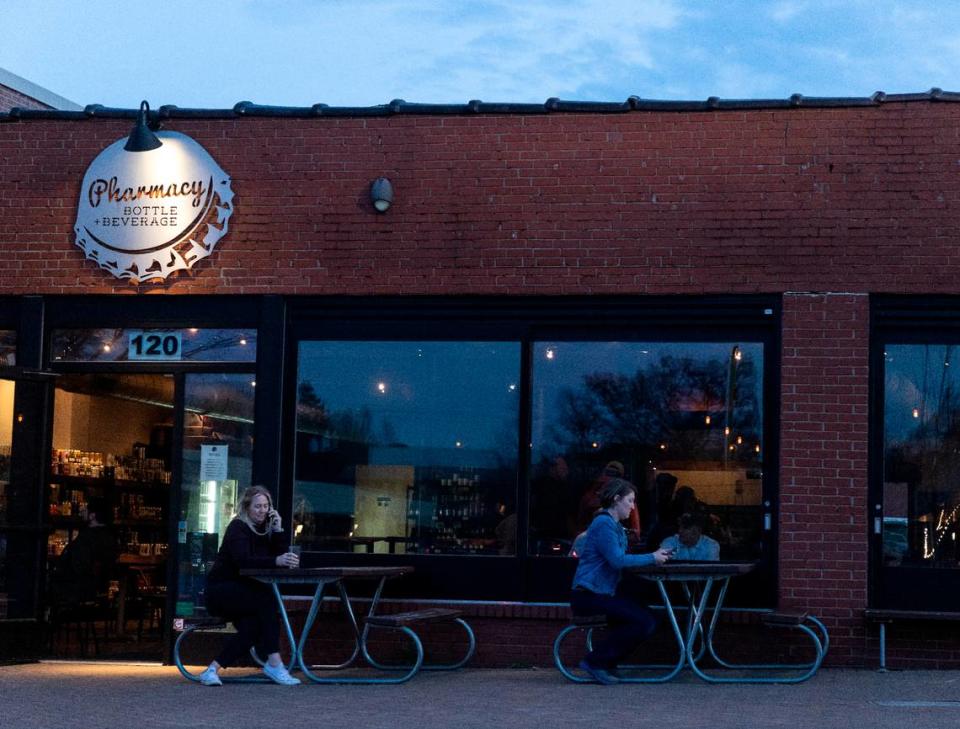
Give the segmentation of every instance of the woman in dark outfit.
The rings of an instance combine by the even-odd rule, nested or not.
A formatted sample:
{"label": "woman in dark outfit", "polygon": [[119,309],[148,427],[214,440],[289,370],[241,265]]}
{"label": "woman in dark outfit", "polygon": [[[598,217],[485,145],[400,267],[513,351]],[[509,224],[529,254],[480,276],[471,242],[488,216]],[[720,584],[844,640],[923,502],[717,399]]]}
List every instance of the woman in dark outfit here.
{"label": "woman in dark outfit", "polygon": [[578,550],[579,560],[573,583],[571,606],[574,615],[606,615],[610,629],[602,642],[597,643],[581,662],[579,666],[600,684],[613,684],[619,681],[614,672],[618,664],[655,631],[656,620],[648,608],[624,592],[620,584],[622,568],[665,563],[671,552],[662,548],[650,554],[626,554],[627,538],[620,521],[629,516],[635,505],[636,492],[633,484],[620,478],[611,478],[599,492],[601,511],[594,517]]}
{"label": "woman in dark outfit", "polygon": [[228,526],[214,565],[207,578],[206,599],[208,611],[233,623],[238,632],[228,638],[220,654],[200,676],[200,683],[209,686],[220,686],[219,669],[231,666],[252,647],[256,647],[258,655],[268,655],[263,671],[275,684],[296,685],[301,681],[290,675],[283,664],[279,652],[279,615],[274,595],[269,586],[238,574],[241,569],[283,567],[298,567],[299,557],[287,551],[279,514],[273,508],[270,493],[263,486],[251,486],[245,490],[240,502],[237,515]]}

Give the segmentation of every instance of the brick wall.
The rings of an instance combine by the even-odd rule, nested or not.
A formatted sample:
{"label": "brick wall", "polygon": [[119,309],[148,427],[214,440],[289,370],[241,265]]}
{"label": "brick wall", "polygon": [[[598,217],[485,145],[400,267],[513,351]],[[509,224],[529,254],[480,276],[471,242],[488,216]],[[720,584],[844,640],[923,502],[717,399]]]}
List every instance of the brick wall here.
{"label": "brick wall", "polygon": [[[31,120],[0,123],[0,239],[8,256],[2,265],[17,275],[0,276],[0,293],[114,292],[355,294],[728,293],[802,291],[955,292],[960,266],[953,239],[960,208],[960,104],[914,102],[864,108],[672,113],[428,116],[368,118],[169,120],[166,126],[197,138],[232,176],[236,210],[229,233],[213,256],[168,284],[135,287],[107,276],[74,247],[72,229],[83,171],[102,148],[130,131],[128,120]],[[370,182],[383,174],[393,179],[395,204],[385,216],[374,213],[367,197]]]}
{"label": "brick wall", "polygon": [[26,109],[47,109],[51,107],[0,83],[0,112],[6,112],[15,107]]}

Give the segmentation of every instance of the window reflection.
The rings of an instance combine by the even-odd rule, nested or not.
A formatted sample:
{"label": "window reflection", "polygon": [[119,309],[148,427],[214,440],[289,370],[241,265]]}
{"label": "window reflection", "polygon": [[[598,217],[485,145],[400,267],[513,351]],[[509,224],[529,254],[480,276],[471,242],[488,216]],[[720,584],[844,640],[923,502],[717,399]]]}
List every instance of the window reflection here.
{"label": "window reflection", "polygon": [[[103,362],[152,359],[193,361],[253,362],[256,358],[256,332],[236,329],[205,329],[191,328],[151,329],[144,332],[118,328],[99,328],[95,329],[58,329],[53,331],[51,339],[51,359],[56,362],[86,361]],[[142,337],[133,345],[140,349],[139,356],[133,356],[130,350],[131,340],[138,332]],[[165,339],[166,334],[178,334],[179,340]]]}
{"label": "window reflection", "polygon": [[16,331],[12,330],[0,330],[0,364],[10,366],[16,365],[16,346],[17,340]]}
{"label": "window reflection", "polygon": [[516,546],[516,468],[520,347],[518,343],[462,342],[301,342],[299,346],[294,515],[295,538],[306,550],[449,554],[513,554]]}
{"label": "window reflection", "polygon": [[959,362],[952,361],[959,349],[953,345],[929,344],[925,345],[888,345],[885,354],[883,528],[883,555],[885,564],[953,568],[960,566],[960,394]]}
{"label": "window reflection", "polygon": [[676,532],[678,520],[684,513],[693,513],[704,523],[705,534],[719,542],[723,559],[757,559],[760,550],[762,455],[762,344],[750,343],[539,342],[533,349],[532,453],[530,550],[538,555],[567,555],[575,536],[586,528],[599,505],[598,490],[610,477],[625,477],[638,487],[637,509],[626,523],[632,550],[651,550]]}

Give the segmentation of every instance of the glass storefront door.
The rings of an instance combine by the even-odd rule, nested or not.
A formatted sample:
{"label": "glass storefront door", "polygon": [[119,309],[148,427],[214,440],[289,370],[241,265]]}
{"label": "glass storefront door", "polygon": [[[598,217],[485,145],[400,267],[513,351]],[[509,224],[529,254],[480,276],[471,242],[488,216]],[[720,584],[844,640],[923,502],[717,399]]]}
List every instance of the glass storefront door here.
{"label": "glass storefront door", "polygon": [[881,608],[954,610],[960,595],[960,343],[943,343],[885,344],[883,350],[882,488],[875,490],[871,528],[875,543],[874,602]]}
{"label": "glass storefront door", "polygon": [[178,582],[175,597],[175,618],[204,615],[206,575],[212,565],[227,525],[234,515],[239,494],[251,484],[252,468],[255,381],[251,374],[187,374],[184,379],[182,471],[177,537],[177,564]]}
{"label": "glass storefront door", "polygon": [[14,375],[0,379],[0,661],[36,657],[39,652],[41,607],[37,580],[42,552],[41,545],[44,529],[41,520],[41,473],[46,449],[45,438],[51,389],[49,379],[38,373],[28,375]]}
{"label": "glass storefront door", "polygon": [[45,592],[52,638],[49,648],[53,655],[72,658],[92,650],[72,628],[80,613],[86,622],[80,627],[100,631],[100,657],[160,659],[167,591],[167,559],[171,497],[174,400],[174,376],[159,374],[106,373],[61,376],[56,384],[46,508],[49,527]]}

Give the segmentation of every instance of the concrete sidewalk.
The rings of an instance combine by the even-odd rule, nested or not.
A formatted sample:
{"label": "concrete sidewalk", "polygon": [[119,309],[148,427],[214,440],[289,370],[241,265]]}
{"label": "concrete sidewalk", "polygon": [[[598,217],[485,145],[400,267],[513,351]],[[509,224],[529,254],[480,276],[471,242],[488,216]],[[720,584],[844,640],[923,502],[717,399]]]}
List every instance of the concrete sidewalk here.
{"label": "concrete sidewalk", "polygon": [[659,729],[831,728],[852,729],[861,727],[937,729],[960,726],[960,671],[941,672],[923,671],[879,673],[874,671],[825,669],[807,683],[798,685],[708,686],[688,673],[665,685],[606,686],[569,684],[555,670],[463,670],[452,673],[422,673],[407,684],[391,686],[283,686],[235,684],[213,689],[184,681],[172,667],[73,663],[43,663],[0,667],[0,729],[227,727],[234,729],[282,727],[393,729],[553,727],[557,729],[650,726]]}

